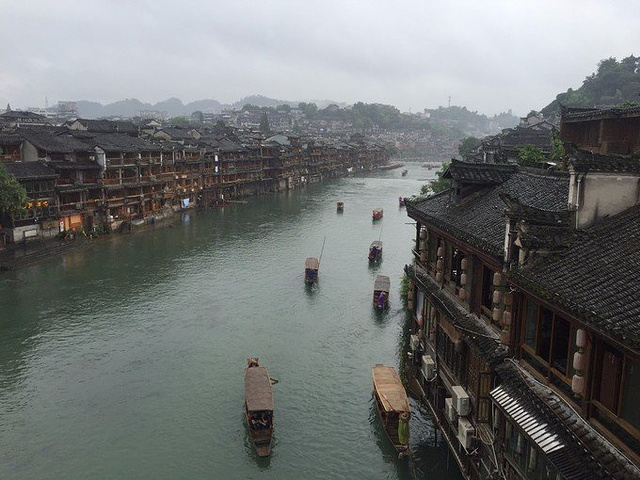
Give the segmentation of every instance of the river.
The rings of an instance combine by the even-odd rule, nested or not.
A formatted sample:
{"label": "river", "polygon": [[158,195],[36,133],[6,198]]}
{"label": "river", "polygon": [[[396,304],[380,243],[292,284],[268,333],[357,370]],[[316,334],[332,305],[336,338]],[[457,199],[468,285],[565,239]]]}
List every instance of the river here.
{"label": "river", "polygon": [[[372,401],[371,367],[377,363],[399,366],[401,350],[406,349],[406,318],[399,295],[403,264],[410,262],[414,228],[397,198],[416,193],[432,172],[413,162],[405,178],[400,169],[309,186],[299,191],[248,199],[247,204],[182,214],[171,226],[149,228],[99,241],[90,247],[0,276],[0,479],[72,478],[369,479],[456,479],[460,477],[438,434],[437,446],[428,413],[412,399],[412,461],[398,462],[380,427]],[[250,446],[243,422],[243,375],[247,357],[257,356],[275,380],[275,441],[271,458],[258,459]],[[377,273],[391,276],[390,308],[382,314],[371,308],[373,281]],[[303,285],[304,259],[320,255],[325,237],[318,284],[309,289]],[[384,259],[378,266],[370,266],[365,255],[370,242],[379,238],[384,242]],[[383,206],[384,218],[374,224],[371,210]],[[345,201],[344,214],[336,213],[336,201]]]}

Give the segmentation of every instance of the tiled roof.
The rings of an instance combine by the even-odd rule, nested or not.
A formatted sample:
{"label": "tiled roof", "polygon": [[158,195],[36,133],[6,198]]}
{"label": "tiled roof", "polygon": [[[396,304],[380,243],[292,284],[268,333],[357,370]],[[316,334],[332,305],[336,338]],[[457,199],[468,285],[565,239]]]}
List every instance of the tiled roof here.
{"label": "tiled roof", "polygon": [[92,144],[98,146],[108,152],[154,152],[161,151],[162,147],[158,145],[137,137],[133,137],[125,134],[100,134],[96,133],[92,142]]}
{"label": "tiled roof", "polygon": [[25,111],[19,111],[11,110],[0,114],[0,117],[4,119],[21,119],[28,118],[36,120],[46,120],[46,117],[33,112]]}
{"label": "tiled roof", "polygon": [[640,283],[636,280],[640,258],[640,204],[619,214],[601,221],[593,227],[578,234],[577,240],[563,253],[539,258],[526,268],[512,272],[512,277],[518,284],[588,323],[595,329],[633,349],[640,349]]}
{"label": "tiled roof", "polygon": [[566,145],[570,165],[578,172],[615,172],[640,173],[640,155],[635,155],[629,156],[625,155],[599,154],[586,150],[576,148],[571,145]]}
{"label": "tiled roof", "polygon": [[500,136],[500,143],[503,148],[514,149],[522,148],[527,145],[532,145],[544,149],[550,149],[552,144],[552,138],[551,131],[544,129],[544,130],[528,127],[520,127],[518,126]]}
{"label": "tiled roof", "polygon": [[[466,197],[458,204],[453,204],[447,191],[422,201],[407,201],[407,211],[410,217],[417,219],[421,218],[467,243],[497,256],[502,256],[506,221],[504,215],[505,205],[499,195],[504,192],[517,199],[524,205],[534,205],[543,210],[559,212],[567,210],[568,192],[568,178],[564,176],[551,175],[526,171],[519,171],[511,175],[503,184],[483,188]],[[493,165],[480,164],[475,167],[491,168]]]}
{"label": "tiled roof", "polygon": [[219,141],[219,148],[221,152],[240,152],[245,150],[243,146],[230,140],[226,138],[224,138]]}
{"label": "tiled roof", "polygon": [[635,117],[640,116],[640,106],[633,106],[635,107],[621,108],[608,108],[604,109],[594,108],[572,108],[564,107],[562,113],[562,122],[573,121],[571,120],[583,121],[587,119],[600,119],[626,117]]}
{"label": "tiled roof", "polygon": [[56,172],[49,167],[39,162],[11,162],[4,164],[6,170],[19,180],[37,179],[44,178],[56,178]]}
{"label": "tiled roof", "polygon": [[61,133],[56,129],[24,129],[17,132],[24,138],[40,150],[44,150],[50,153],[63,153],[84,152],[93,151],[92,146],[85,142],[66,132]]}
{"label": "tiled roof", "polygon": [[12,132],[0,132],[0,146],[5,145],[18,145],[23,142],[23,138],[19,135]]}
{"label": "tiled roof", "polygon": [[419,284],[431,302],[437,306],[439,311],[445,315],[452,324],[461,331],[467,344],[481,355],[487,364],[491,365],[501,362],[507,354],[507,349],[501,344],[499,335],[481,319],[466,310],[436,283],[429,274],[417,265],[407,265],[404,272]]}
{"label": "tiled roof", "polygon": [[119,120],[95,119],[83,119],[79,118],[75,120],[66,122],[66,126],[71,126],[73,123],[77,122],[85,126],[88,132],[99,133],[120,133],[137,134],[137,127],[132,122]]}
{"label": "tiled roof", "polygon": [[640,471],[605,440],[583,419],[552,391],[541,385],[508,359],[494,368],[503,383],[491,392],[493,398],[510,416],[519,418],[518,426],[526,431],[530,429],[531,437],[538,437],[545,427],[551,437],[547,441],[554,441],[558,448],[545,454],[566,480],[607,479],[632,480],[638,478]]}
{"label": "tiled roof", "polygon": [[517,167],[513,165],[487,164],[467,163],[452,159],[452,160],[442,178],[450,178],[465,183],[484,184],[489,185],[503,183],[516,171]]}

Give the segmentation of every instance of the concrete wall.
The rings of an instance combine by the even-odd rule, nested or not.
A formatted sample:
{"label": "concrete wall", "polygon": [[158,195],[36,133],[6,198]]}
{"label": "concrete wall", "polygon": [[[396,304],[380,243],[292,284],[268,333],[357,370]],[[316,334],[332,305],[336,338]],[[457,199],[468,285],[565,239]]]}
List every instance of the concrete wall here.
{"label": "concrete wall", "polygon": [[22,148],[22,161],[27,162],[34,161],[38,161],[38,153],[36,148],[28,141],[24,141]]}
{"label": "concrete wall", "polygon": [[640,176],[631,174],[597,173],[589,173],[583,177],[572,173],[569,194],[569,208],[576,211],[575,227],[582,229],[588,228],[607,215],[615,215],[637,204],[640,200]]}

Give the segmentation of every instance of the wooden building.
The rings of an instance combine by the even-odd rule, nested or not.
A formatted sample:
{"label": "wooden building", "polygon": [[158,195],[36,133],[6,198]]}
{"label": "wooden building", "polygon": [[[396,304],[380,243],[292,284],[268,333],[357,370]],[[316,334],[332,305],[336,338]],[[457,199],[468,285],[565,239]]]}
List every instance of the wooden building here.
{"label": "wooden building", "polygon": [[[432,197],[407,201],[407,214],[416,221],[414,262],[404,269],[411,280],[409,304],[414,323],[411,343],[418,381],[428,404],[465,478],[585,479],[592,478],[639,478],[639,417],[629,406],[639,401],[640,349],[640,287],[630,272],[640,264],[640,244],[634,240],[640,231],[640,208],[632,200],[633,182],[622,182],[626,191],[615,194],[617,208],[609,207],[608,217],[596,216],[587,228],[576,228],[576,218],[591,203],[578,201],[600,191],[596,187],[577,196],[575,183],[580,179],[580,190],[611,178],[603,164],[586,165],[587,153],[575,149],[569,161],[571,172],[555,173],[507,165],[473,164],[453,161],[444,177],[453,180],[451,189]],[[640,179],[639,159],[616,159],[614,165],[622,174]]]}
{"label": "wooden building", "polygon": [[[156,132],[155,138],[144,138],[134,135],[129,122],[78,120],[68,122],[66,127],[16,128],[0,133],[1,158],[4,163],[15,164],[12,168],[37,203],[46,201],[36,198],[35,186],[45,188],[39,183],[43,174],[49,174],[47,187],[52,190],[46,211],[34,211],[39,220],[46,212],[55,223],[55,229],[29,226],[29,238],[37,239],[68,230],[81,228],[90,231],[111,230],[136,224],[149,223],[182,209],[220,204],[236,198],[291,189],[302,185],[312,169],[319,180],[345,174],[347,167],[365,157],[368,166],[387,163],[387,154],[382,147],[364,142],[347,146],[318,142],[311,150],[299,137],[279,135],[267,140],[253,132],[199,132],[194,129],[169,128]],[[19,241],[25,235],[17,231],[4,236]],[[3,228],[14,229],[14,222],[4,221]]]}
{"label": "wooden building", "polygon": [[569,142],[595,153],[608,154],[618,154],[627,155],[640,153],[640,107],[602,109],[592,108],[563,108],[561,119],[561,135],[564,141]]}

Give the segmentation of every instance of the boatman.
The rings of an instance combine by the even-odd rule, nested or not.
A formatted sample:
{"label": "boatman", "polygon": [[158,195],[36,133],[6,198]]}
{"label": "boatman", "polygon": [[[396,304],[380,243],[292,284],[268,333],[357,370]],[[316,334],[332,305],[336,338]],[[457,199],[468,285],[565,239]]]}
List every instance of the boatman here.
{"label": "boatman", "polygon": [[410,432],[409,428],[410,412],[403,412],[400,416],[399,420],[398,429],[398,439],[400,444],[406,447],[407,451],[400,453],[399,458],[409,455],[408,447],[409,447]]}
{"label": "boatman", "polygon": [[381,291],[378,297],[378,308],[382,308],[385,306],[386,298],[386,293],[383,291]]}

